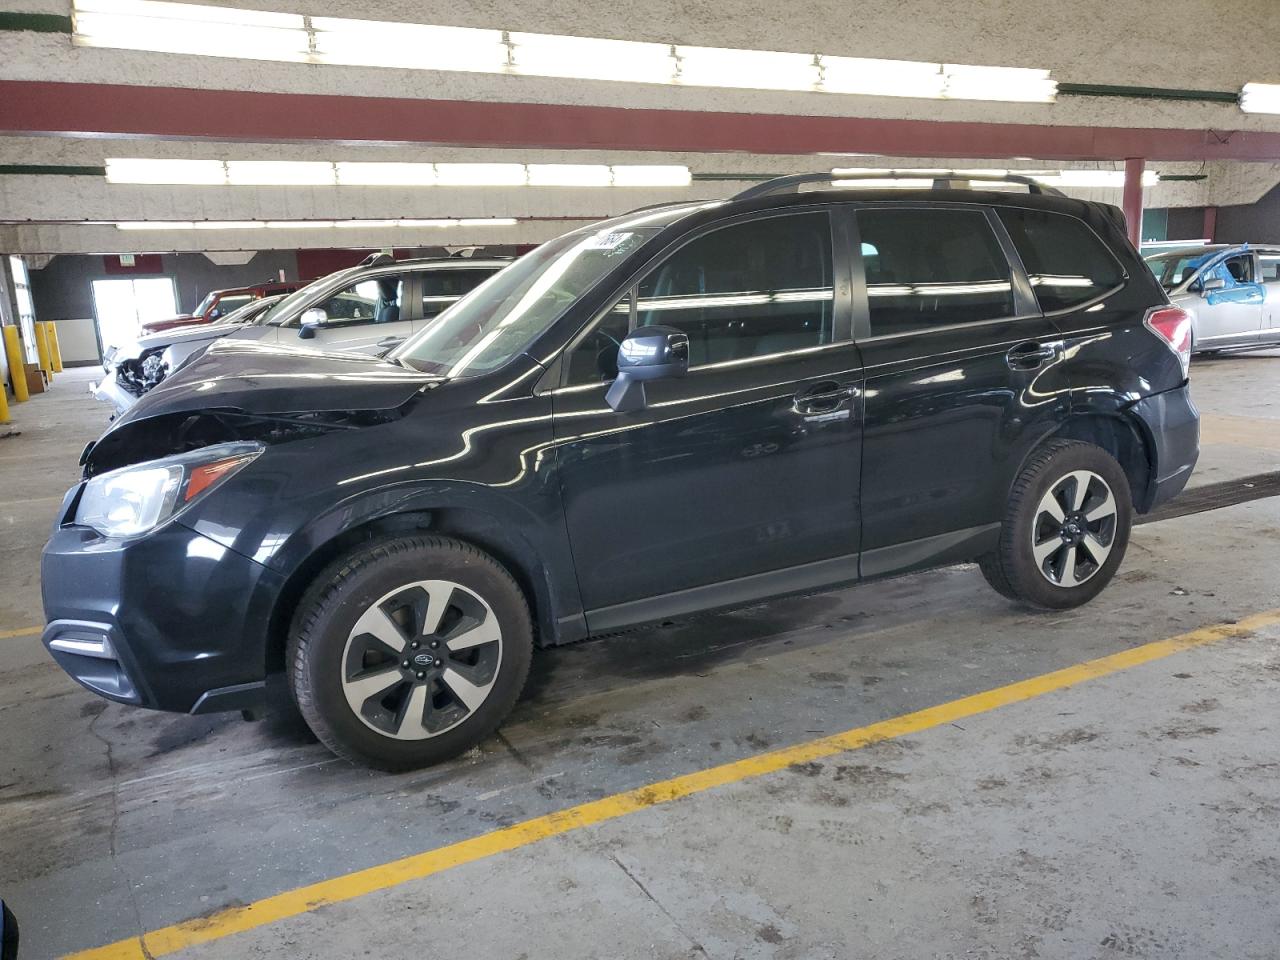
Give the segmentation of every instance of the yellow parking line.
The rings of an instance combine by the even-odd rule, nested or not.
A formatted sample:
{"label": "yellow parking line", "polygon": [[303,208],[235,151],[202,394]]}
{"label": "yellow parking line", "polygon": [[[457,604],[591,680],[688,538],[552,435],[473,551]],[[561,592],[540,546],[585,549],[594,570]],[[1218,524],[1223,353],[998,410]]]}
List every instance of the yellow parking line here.
{"label": "yellow parking line", "polygon": [[0,631],[0,639],[7,639],[38,635],[43,632],[43,627],[30,627]]}
{"label": "yellow parking line", "polygon": [[535,818],[450,845],[280,893],[246,905],[231,907],[212,915],[186,921],[101,947],[69,955],[65,960],[147,960],[249,930],[438,873],[532,843],[723,786],[783,770],[788,767],[928,729],[1027,700],[1227,638],[1243,636],[1280,621],[1280,608],[1228,623],[1217,624],[862,727],[665,780]]}

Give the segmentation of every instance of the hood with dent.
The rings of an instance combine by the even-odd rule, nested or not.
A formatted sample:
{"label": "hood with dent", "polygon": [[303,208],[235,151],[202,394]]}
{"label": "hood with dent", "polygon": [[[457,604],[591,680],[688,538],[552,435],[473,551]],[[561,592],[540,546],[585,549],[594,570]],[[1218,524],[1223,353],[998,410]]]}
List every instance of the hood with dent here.
{"label": "hood with dent", "polygon": [[213,343],[206,352],[146,394],[113,424],[113,428],[138,420],[201,410],[231,410],[252,414],[291,414],[329,411],[372,411],[398,408],[424,388],[437,384],[444,378],[406,369],[393,363],[359,355],[334,353],[243,340],[223,339]]}

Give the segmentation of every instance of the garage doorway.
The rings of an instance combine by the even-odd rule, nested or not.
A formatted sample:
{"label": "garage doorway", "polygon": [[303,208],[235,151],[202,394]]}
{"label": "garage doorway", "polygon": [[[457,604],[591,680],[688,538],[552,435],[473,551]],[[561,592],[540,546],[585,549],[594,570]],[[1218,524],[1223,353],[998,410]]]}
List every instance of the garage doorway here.
{"label": "garage doorway", "polygon": [[99,342],[102,349],[120,345],[138,336],[140,324],[174,317],[178,313],[174,283],[170,277],[154,278],[93,280],[92,285]]}

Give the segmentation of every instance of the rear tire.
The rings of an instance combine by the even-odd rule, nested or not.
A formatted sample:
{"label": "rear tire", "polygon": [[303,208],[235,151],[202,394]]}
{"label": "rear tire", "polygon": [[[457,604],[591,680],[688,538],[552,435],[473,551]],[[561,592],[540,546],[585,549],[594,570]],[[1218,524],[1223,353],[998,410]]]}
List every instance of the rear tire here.
{"label": "rear tire", "polygon": [[978,562],[986,581],[1002,596],[1043,609],[1066,609],[1089,602],[1108,585],[1125,556],[1132,520],[1132,498],[1126,475],[1114,458],[1093,444],[1069,440],[1054,440],[1035,451],[1014,483],[997,548]]}
{"label": "rear tire", "polygon": [[287,655],[289,685],[304,720],[320,740],[337,755],[381,770],[402,771],[441,762],[465,752],[493,732],[518,700],[529,671],[533,645],[531,620],[525,596],[507,570],[491,557],[468,544],[441,536],[417,536],[379,542],[350,553],[323,570],[303,597],[293,622]]}

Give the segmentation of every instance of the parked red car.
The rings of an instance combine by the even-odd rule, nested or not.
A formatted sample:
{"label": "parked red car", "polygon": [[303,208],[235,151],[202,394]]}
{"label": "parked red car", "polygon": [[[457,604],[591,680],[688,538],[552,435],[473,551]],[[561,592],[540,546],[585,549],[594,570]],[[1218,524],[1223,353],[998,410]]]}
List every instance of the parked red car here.
{"label": "parked red car", "polygon": [[261,284],[210,291],[192,313],[168,319],[148,322],[141,325],[140,330],[143,335],[171,329],[215,322],[254,299],[281,294],[291,293],[303,286],[302,282],[288,282],[270,281]]}

